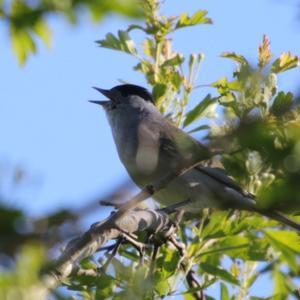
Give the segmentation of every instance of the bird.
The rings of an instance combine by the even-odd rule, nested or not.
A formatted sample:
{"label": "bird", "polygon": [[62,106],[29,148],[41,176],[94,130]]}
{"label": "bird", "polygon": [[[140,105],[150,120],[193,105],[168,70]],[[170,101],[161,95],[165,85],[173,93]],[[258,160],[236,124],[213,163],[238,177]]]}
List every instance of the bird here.
{"label": "bird", "polygon": [[229,176],[225,170],[219,167],[207,166],[203,163],[214,155],[209,148],[173,124],[169,119],[162,115],[156,106],[154,97],[146,88],[132,84],[121,84],[110,89],[94,88],[108,99],[106,101],[90,100],[91,103],[98,104],[104,108],[112,133],[119,157],[131,178],[140,188],[144,188],[173,174],[179,174],[184,168],[193,167],[181,175],[177,176],[164,187],[153,195],[154,200],[167,207],[182,202],[187,204],[182,208],[186,212],[194,214],[201,213],[205,208],[222,210],[231,209],[255,212],[273,219],[300,231],[300,224],[278,211],[271,209],[265,209],[258,207],[255,196],[245,190]]}

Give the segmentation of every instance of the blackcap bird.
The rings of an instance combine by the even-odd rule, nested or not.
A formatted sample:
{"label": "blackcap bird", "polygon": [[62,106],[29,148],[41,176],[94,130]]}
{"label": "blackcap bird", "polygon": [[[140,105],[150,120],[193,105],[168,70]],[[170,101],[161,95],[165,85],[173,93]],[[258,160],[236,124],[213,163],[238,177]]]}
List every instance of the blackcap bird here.
{"label": "blackcap bird", "polygon": [[[141,188],[156,183],[161,179],[173,173],[177,173],[181,170],[198,162],[206,160],[212,156],[208,148],[174,125],[160,113],[155,104],[153,97],[145,88],[130,84],[124,84],[108,89],[94,88],[110,100],[104,101],[89,101],[100,105],[104,108],[109,122],[120,159],[134,182]],[[274,210],[266,210],[258,208],[254,196],[246,192],[220,168],[215,168],[198,165],[197,166],[171,181],[166,187],[154,194],[153,198],[161,204],[167,206],[188,200],[188,204],[183,209],[188,212],[197,213],[206,208],[247,210],[256,212],[277,220],[300,231],[300,225],[284,215]]]}

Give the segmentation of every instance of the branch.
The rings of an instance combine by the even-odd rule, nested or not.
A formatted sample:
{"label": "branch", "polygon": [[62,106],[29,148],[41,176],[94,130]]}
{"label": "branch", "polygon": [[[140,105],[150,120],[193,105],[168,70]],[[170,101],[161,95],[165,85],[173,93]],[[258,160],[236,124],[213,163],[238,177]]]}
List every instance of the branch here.
{"label": "branch", "polygon": [[[193,295],[196,300],[205,300],[206,298],[202,288],[193,269],[192,270],[192,265],[191,265],[183,260],[182,260],[180,264],[181,267],[186,274],[185,276],[186,278],[187,283],[190,289],[193,290]],[[178,242],[173,234],[169,239],[169,243],[170,242],[176,247],[179,252],[180,255],[183,259],[186,255],[185,244]]]}
{"label": "branch", "polygon": [[[152,185],[149,185],[144,188],[129,201],[123,205],[118,210],[105,220],[92,225],[90,229],[81,236],[71,241],[58,259],[53,264],[49,271],[43,276],[43,285],[48,289],[55,288],[58,284],[72,273],[77,261],[93,254],[104,244],[110,240],[121,237],[124,231],[131,233],[145,231],[149,231],[156,232],[162,230],[171,223],[170,222],[168,215],[161,211],[136,209],[138,210],[133,210],[138,204],[151,196],[158,191],[164,188],[173,180],[199,165],[200,160],[176,172],[172,172],[161,178]],[[118,229],[121,228],[122,232]]]}
{"label": "branch", "polygon": [[205,300],[206,298],[204,294],[203,289],[200,288],[200,285],[198,281],[195,273],[194,270],[190,269],[187,274],[186,277],[186,279],[190,289],[194,289],[193,295],[196,300]]}
{"label": "branch", "polygon": [[116,219],[110,217],[103,221],[92,225],[89,230],[79,237],[70,241],[66,248],[58,259],[54,262],[50,268],[42,277],[43,285],[48,289],[53,289],[62,281],[68,277],[76,267],[76,262],[95,253],[101,246],[110,240],[119,238],[123,236],[123,232],[117,228],[121,228],[128,233],[132,233],[145,231],[152,232],[157,232],[163,230],[169,226],[170,222],[168,215],[161,211],[157,211],[148,209],[137,209],[129,211],[122,216]]}

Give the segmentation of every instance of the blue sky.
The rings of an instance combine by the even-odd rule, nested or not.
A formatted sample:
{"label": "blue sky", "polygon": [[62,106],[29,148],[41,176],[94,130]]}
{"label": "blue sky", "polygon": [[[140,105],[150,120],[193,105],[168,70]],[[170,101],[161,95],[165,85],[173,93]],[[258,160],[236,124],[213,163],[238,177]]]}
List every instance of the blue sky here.
{"label": "blue sky", "polygon": [[[125,29],[131,22],[127,19],[116,17],[108,17],[99,25],[91,24],[84,16],[79,26],[74,28],[61,19],[49,18],[54,32],[54,44],[50,52],[41,44],[38,55],[31,57],[23,69],[19,67],[12,53],[5,28],[0,28],[1,49],[0,54],[0,134],[1,138],[0,155],[0,166],[24,166],[29,173],[29,184],[10,194],[11,203],[22,207],[32,215],[42,215],[57,208],[68,207],[79,208],[87,202],[108,191],[128,177],[118,158],[109,128],[103,111],[87,102],[88,99],[101,99],[100,95],[90,87],[95,86],[109,88],[117,84],[119,78],[136,84],[145,85],[145,79],[132,69],[136,61],[129,56],[118,52],[97,47],[94,41],[103,38],[108,31],[114,33],[119,29]],[[257,56],[257,49],[264,33],[271,39],[271,46],[275,57],[288,50],[300,56],[300,35],[299,24],[296,19],[297,11],[293,1],[259,0],[244,1],[236,0],[185,1],[175,0],[168,0],[162,10],[168,14],[175,15],[186,11],[191,13],[199,9],[207,9],[215,24],[183,29],[173,36],[174,48],[183,53],[203,52],[205,56],[198,83],[203,84],[210,83],[224,76],[230,76],[234,67],[233,63],[218,56],[224,51],[234,51],[244,55],[254,61]],[[279,85],[281,89],[295,91],[300,77],[299,68],[280,76]],[[4,193],[11,193],[6,180],[9,169],[2,177],[0,173],[0,187]],[[196,104],[210,90],[200,89],[193,94],[192,103]],[[133,34],[136,39],[141,40],[141,35]]]}

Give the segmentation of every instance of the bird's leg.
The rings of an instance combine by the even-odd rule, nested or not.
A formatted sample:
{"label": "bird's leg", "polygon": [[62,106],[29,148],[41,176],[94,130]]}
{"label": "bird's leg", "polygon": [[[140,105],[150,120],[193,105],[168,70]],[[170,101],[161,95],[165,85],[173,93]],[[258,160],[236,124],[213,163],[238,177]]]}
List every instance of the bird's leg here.
{"label": "bird's leg", "polygon": [[140,264],[143,264],[144,260],[144,253],[146,248],[146,244],[138,241],[136,235],[130,234],[119,228],[117,228],[121,231],[121,235],[123,239],[129,243],[139,252],[140,258]]}

